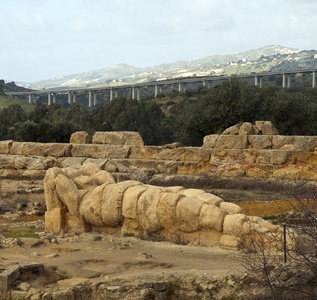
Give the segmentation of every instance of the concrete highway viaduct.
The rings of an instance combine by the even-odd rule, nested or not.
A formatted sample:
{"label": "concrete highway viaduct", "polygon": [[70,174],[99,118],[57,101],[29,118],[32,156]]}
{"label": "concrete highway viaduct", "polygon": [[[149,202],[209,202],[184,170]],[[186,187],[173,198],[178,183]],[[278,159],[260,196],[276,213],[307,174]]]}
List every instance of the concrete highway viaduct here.
{"label": "concrete highway viaduct", "polygon": [[[196,76],[192,77],[180,78],[175,79],[149,82],[130,85],[124,85],[111,87],[60,89],[48,89],[29,92],[8,92],[8,96],[16,97],[27,96],[29,103],[35,103],[36,97],[43,96],[47,97],[47,104],[50,105],[57,102],[57,97],[60,95],[67,95],[68,104],[73,104],[77,102],[77,96],[85,94],[88,101],[88,107],[93,107],[98,105],[98,95],[102,94],[110,101],[122,94],[128,98],[140,100],[142,99],[141,90],[150,89],[153,96],[156,98],[159,93],[163,93],[168,87],[172,87],[180,92],[184,92],[189,84],[198,84],[207,88],[211,88],[213,84],[221,81],[230,79],[232,76]],[[316,88],[316,73],[317,69],[303,69],[301,70],[280,71],[274,72],[266,72],[246,74],[239,74],[238,78],[248,79],[253,81],[255,86],[263,86],[263,78],[274,76],[277,78],[282,76],[282,88],[291,88],[291,79],[297,74],[308,74],[312,76],[312,82],[311,87]]]}

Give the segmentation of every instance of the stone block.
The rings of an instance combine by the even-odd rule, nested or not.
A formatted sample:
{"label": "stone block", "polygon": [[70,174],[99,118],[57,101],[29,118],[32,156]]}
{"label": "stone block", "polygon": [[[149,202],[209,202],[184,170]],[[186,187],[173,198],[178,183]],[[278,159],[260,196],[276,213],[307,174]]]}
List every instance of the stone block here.
{"label": "stone block", "polygon": [[43,154],[45,156],[66,157],[72,156],[71,155],[71,144],[55,143],[46,143],[44,147]]}
{"label": "stone block", "polygon": [[237,135],[239,136],[231,135],[220,135],[217,140],[215,146],[216,148],[225,149],[247,149],[248,147],[248,137],[245,135]]}
{"label": "stone block", "polygon": [[25,142],[23,144],[22,153],[23,155],[40,156],[45,156],[46,154],[45,147],[45,143],[26,142]]}
{"label": "stone block", "polygon": [[130,146],[129,146],[121,145],[123,146],[115,145],[110,145],[86,144],[88,145],[82,144],[74,144],[73,143],[71,152],[73,157],[77,157],[98,158],[128,158],[130,151]]}
{"label": "stone block", "polygon": [[238,249],[240,245],[239,241],[236,237],[231,235],[227,235],[223,234],[220,239],[220,243],[221,247],[225,248],[226,249]]}
{"label": "stone block", "polygon": [[9,154],[10,152],[10,150],[13,144],[13,141],[11,140],[7,140],[9,141],[0,141],[0,154]]}
{"label": "stone block", "polygon": [[15,167],[15,156],[5,155],[0,155],[0,168],[3,169],[14,169]]}
{"label": "stone block", "polygon": [[223,233],[225,234],[239,236],[243,233],[243,224],[249,221],[249,219],[246,215],[239,213],[241,214],[230,214],[225,217],[223,225]]}
{"label": "stone block", "polygon": [[92,139],[90,135],[85,131],[80,131],[73,133],[70,138],[70,143],[73,144],[90,144],[92,141]]}
{"label": "stone block", "polygon": [[15,165],[16,169],[20,169],[37,170],[45,170],[43,159],[37,157],[19,156],[16,156],[15,159]]}
{"label": "stone block", "polygon": [[211,152],[209,149],[207,149],[199,147],[183,147],[181,148],[171,149],[167,149],[160,152],[157,157],[158,160],[162,160],[181,161],[198,161],[207,162],[210,160]]}
{"label": "stone block", "polygon": [[4,271],[0,273],[0,290],[2,295],[5,296],[6,293],[11,289],[13,282],[19,278],[20,276],[20,269],[19,265],[15,264],[16,265],[11,265],[7,267]]}
{"label": "stone block", "polygon": [[256,121],[255,124],[256,129],[259,131],[259,134],[266,135],[278,135],[278,132],[274,125],[273,125],[271,121]]}
{"label": "stone block", "polygon": [[243,213],[242,209],[237,205],[233,203],[227,202],[221,202],[219,205],[220,209],[229,214],[239,214]]}
{"label": "stone block", "polygon": [[295,151],[279,150],[271,150],[270,152],[269,150],[270,160],[270,164],[277,165],[281,165],[286,163],[292,155],[292,153]]}
{"label": "stone block", "polygon": [[47,211],[45,213],[45,232],[50,233],[62,233],[65,228],[65,220],[66,208],[54,208],[53,210]]}
{"label": "stone block", "polygon": [[264,135],[249,135],[248,138],[249,148],[260,149],[271,149],[272,147],[272,136]]}
{"label": "stone block", "polygon": [[131,146],[131,151],[129,157],[129,158],[134,159],[156,159],[158,155],[163,149],[163,147],[155,146]]}
{"label": "stone block", "polygon": [[78,167],[83,164],[86,159],[85,157],[65,157],[61,162],[61,166],[62,168],[73,167]]}
{"label": "stone block", "polygon": [[218,139],[219,135],[215,134],[211,134],[213,135],[208,135],[204,137],[203,142],[203,146],[201,147],[208,148],[214,148],[216,147],[216,143]]}
{"label": "stone block", "polygon": [[10,150],[10,154],[13,155],[22,155],[23,153],[23,143],[21,142],[13,142],[13,143]]}
{"label": "stone block", "polygon": [[140,145],[140,146],[144,145],[144,144],[143,140],[138,132],[128,131],[114,131],[110,132],[96,132],[93,137],[92,142],[94,144],[103,144],[122,145]]}
{"label": "stone block", "polygon": [[197,198],[182,197],[178,202],[176,208],[176,216],[177,222],[176,227],[180,230],[186,232],[193,232],[198,230],[200,226],[199,219],[201,208],[204,203],[206,203],[202,200],[196,199]]}

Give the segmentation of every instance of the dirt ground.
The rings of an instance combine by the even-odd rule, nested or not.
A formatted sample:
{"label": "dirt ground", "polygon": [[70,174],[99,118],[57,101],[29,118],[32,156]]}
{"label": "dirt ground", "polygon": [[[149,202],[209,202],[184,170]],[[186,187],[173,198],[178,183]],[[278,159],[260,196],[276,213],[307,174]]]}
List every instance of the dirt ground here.
{"label": "dirt ground", "polygon": [[[222,276],[233,272],[236,273],[243,269],[239,260],[240,253],[236,251],[230,251],[215,247],[200,247],[188,245],[180,245],[162,241],[148,241],[133,237],[124,237],[118,232],[107,234],[89,233],[72,236],[44,236],[44,222],[43,217],[20,217],[13,214],[0,216],[0,223],[1,233],[7,236],[18,232],[22,235],[26,233],[36,232],[42,237],[38,239],[30,238],[26,239],[21,238],[24,244],[12,247],[2,246],[0,250],[0,270],[13,262],[34,262],[43,263],[46,268],[54,271],[54,276],[43,277],[32,282],[32,287],[43,290],[43,286],[48,290],[57,286],[65,288],[83,280],[118,280],[118,279],[131,281],[155,278],[171,275],[186,277],[188,275],[195,276],[201,274],[212,276]],[[39,240],[44,243],[36,244]]]}
{"label": "dirt ground", "polygon": [[[1,233],[7,237],[20,237],[26,244],[11,248],[4,246],[0,249],[0,266],[4,267],[12,262],[40,262],[49,268],[53,269],[63,277],[70,278],[129,277],[157,276],[163,274],[193,273],[197,271],[211,275],[224,275],[242,269],[239,259],[240,253],[236,251],[230,251],[216,247],[200,247],[188,245],[179,245],[161,241],[147,241],[134,237],[122,237],[119,232],[108,234],[89,233],[72,236],[46,236],[44,232],[44,216],[19,216],[14,214],[0,215],[0,225]],[[288,201],[274,201],[272,202],[243,202],[239,204],[247,215],[265,216],[278,214],[283,210],[292,209]],[[41,244],[36,244],[36,240],[31,238],[28,242],[22,237],[34,232],[40,235]]]}

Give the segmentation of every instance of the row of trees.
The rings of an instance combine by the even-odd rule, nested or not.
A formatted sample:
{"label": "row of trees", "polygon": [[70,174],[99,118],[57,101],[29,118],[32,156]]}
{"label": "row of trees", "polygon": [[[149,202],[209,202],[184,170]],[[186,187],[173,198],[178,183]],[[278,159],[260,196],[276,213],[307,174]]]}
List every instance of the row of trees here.
{"label": "row of trees", "polygon": [[313,89],[284,89],[266,86],[261,88],[248,85],[237,78],[233,78],[212,89],[201,88],[183,93],[176,92],[168,94],[171,100],[168,107],[169,113],[164,115],[162,108],[156,101],[140,101],[123,98],[118,98],[106,105],[97,107],[91,112],[87,111],[85,107],[77,105],[65,110],[59,105],[55,104],[48,106],[40,101],[28,115],[17,105],[13,105],[0,111],[0,140],[11,139],[22,141],[51,142],[68,142],[71,134],[79,130],[84,130],[92,134],[96,131],[122,131],[127,130],[140,132],[146,144],[158,145],[179,140],[183,145],[200,146],[205,135],[222,132],[225,128],[241,122],[254,122],[258,120],[267,120],[273,122],[281,134],[290,135],[317,135],[317,91]]}

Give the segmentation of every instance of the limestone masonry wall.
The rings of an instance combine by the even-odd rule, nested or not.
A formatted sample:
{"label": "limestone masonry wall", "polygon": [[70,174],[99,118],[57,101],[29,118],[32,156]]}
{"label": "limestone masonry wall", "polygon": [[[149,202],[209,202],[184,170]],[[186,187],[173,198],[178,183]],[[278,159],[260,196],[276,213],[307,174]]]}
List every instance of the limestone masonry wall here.
{"label": "limestone masonry wall", "polygon": [[110,142],[105,138],[101,138],[99,132],[98,137],[98,143],[81,144],[72,142],[68,144],[4,141],[0,141],[0,178],[22,178],[43,179],[47,170],[52,167],[65,167],[82,165],[88,163],[96,163],[103,169],[114,174],[117,181],[139,176],[152,180],[163,175],[178,175],[207,176],[279,179],[290,179],[299,178],[303,180],[315,180],[317,173],[317,136],[248,135],[213,135],[205,136],[203,147],[181,147],[178,143],[162,146],[144,146],[142,141],[132,144],[126,144],[119,135],[115,136],[115,142],[120,144],[101,144],[101,142]]}

